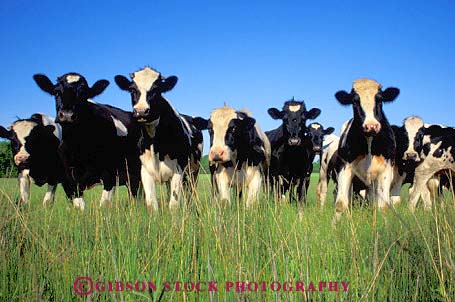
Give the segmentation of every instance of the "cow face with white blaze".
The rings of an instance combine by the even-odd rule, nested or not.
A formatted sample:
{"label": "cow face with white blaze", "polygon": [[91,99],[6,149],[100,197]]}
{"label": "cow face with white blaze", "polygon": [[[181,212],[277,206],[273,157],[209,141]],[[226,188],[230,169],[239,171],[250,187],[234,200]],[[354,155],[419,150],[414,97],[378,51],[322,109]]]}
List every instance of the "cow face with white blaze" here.
{"label": "cow face with white blaze", "polygon": [[150,123],[157,120],[159,118],[156,114],[152,107],[152,100],[164,93],[173,89],[179,79],[175,76],[170,76],[165,78],[157,71],[148,67],[146,67],[138,71],[130,74],[132,81],[131,81],[122,75],[115,76],[115,81],[120,89],[130,92],[132,100],[133,112],[133,116],[138,122],[145,123]]}
{"label": "cow face with white blaze", "polygon": [[226,106],[225,106],[212,111],[209,120],[205,120],[201,118],[194,119],[195,125],[199,130],[208,129],[210,137],[210,149],[208,157],[210,163],[214,164],[219,163],[223,164],[228,163],[233,163],[237,162],[237,149],[243,145],[250,145],[250,135],[255,124],[256,120],[245,113]]}
{"label": "cow face with white blaze", "polygon": [[401,158],[401,160],[407,163],[416,163],[420,162],[420,154],[422,150],[423,146],[423,142],[424,134],[425,130],[423,121],[420,117],[412,116],[405,119],[401,127],[392,126],[396,134],[397,146],[397,153]]}
{"label": "cow face with white blaze", "polygon": [[342,105],[353,105],[354,121],[360,123],[366,136],[373,136],[378,134],[381,130],[381,122],[385,120],[385,116],[382,107],[382,103],[391,102],[399,95],[399,88],[388,88],[383,91],[382,89],[382,85],[373,80],[367,79],[359,79],[354,82],[353,87],[350,93],[343,91],[339,91],[334,95]]}
{"label": "cow face with white blaze", "polygon": [[276,120],[281,119],[283,122],[283,134],[286,139],[287,137],[287,144],[290,146],[300,146],[307,132],[306,123],[306,119],[315,119],[320,115],[321,111],[319,108],[313,108],[307,112],[304,102],[292,100],[285,103],[281,111],[275,108],[269,108],[268,112],[271,117]]}
{"label": "cow face with white blaze", "polygon": [[22,169],[28,169],[32,154],[38,155],[37,153],[41,151],[39,147],[43,142],[37,141],[37,139],[43,140],[44,137],[53,137],[54,126],[52,125],[43,126],[36,122],[29,120],[18,120],[11,125],[10,130],[5,129],[4,127],[0,126],[0,137],[10,140],[12,149],[14,155],[13,157],[15,165]]}
{"label": "cow face with white blaze", "polygon": [[76,123],[78,120],[81,107],[90,99],[102,93],[109,84],[108,80],[99,80],[90,88],[85,78],[81,75],[77,73],[68,73],[57,78],[57,83],[53,84],[51,80],[46,75],[40,74],[35,74],[33,77],[38,86],[44,91],[55,97],[57,114],[56,121],[61,124],[67,124]]}
{"label": "cow face with white blaze", "polygon": [[333,127],[329,127],[326,129],[319,123],[311,123],[308,127],[308,131],[311,142],[312,148],[314,153],[320,153],[322,150],[322,148],[324,140],[324,136],[333,133],[334,129]]}

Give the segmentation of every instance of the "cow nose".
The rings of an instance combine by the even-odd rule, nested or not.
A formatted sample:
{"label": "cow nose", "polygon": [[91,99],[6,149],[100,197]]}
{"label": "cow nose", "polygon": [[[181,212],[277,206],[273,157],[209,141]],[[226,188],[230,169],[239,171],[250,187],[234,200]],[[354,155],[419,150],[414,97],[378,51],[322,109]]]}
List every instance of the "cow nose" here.
{"label": "cow nose", "polygon": [[381,127],[380,123],[376,122],[367,122],[369,123],[365,123],[363,127],[364,128],[364,132],[368,134],[378,134],[380,131]]}
{"label": "cow nose", "polygon": [[26,163],[29,157],[30,156],[24,155],[16,155],[14,158],[15,164],[17,165],[21,164]]}
{"label": "cow nose", "polygon": [[417,154],[412,152],[408,153],[406,153],[406,160],[410,160],[415,161],[417,160]]}
{"label": "cow nose", "polygon": [[211,161],[215,162],[219,162],[223,161],[223,155],[225,154],[224,150],[219,150],[215,149],[210,151],[210,155]]}
{"label": "cow nose", "polygon": [[60,110],[58,113],[58,122],[70,122],[74,121],[75,117],[74,113],[69,111]]}
{"label": "cow nose", "polygon": [[142,118],[147,117],[150,113],[150,109],[148,108],[144,108],[146,109],[134,109],[134,114],[133,112],[134,117],[138,118]]}
{"label": "cow nose", "polygon": [[313,149],[314,152],[320,152],[321,151],[321,147],[319,146],[314,146]]}
{"label": "cow nose", "polygon": [[288,141],[289,145],[293,146],[297,146],[300,145],[301,141],[301,139],[299,138],[290,138]]}

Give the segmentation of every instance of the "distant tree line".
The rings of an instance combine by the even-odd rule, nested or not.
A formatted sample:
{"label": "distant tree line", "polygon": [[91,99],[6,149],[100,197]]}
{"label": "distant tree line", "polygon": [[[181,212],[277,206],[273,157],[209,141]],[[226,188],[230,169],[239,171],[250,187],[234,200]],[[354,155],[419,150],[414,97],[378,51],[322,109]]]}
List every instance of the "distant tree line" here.
{"label": "distant tree line", "polygon": [[11,147],[10,142],[2,141],[4,142],[0,142],[0,177],[4,178],[5,177],[16,177],[18,172],[16,167],[14,164],[12,151]]}

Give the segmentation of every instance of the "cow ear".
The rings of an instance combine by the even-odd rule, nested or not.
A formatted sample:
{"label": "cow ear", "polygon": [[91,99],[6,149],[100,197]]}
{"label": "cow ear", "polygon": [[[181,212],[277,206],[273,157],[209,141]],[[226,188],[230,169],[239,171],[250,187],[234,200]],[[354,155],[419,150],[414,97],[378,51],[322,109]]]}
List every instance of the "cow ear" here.
{"label": "cow ear", "polygon": [[41,89],[46,92],[52,95],[54,95],[54,92],[55,86],[52,82],[46,75],[42,74],[35,74],[33,77],[34,80]]}
{"label": "cow ear", "polygon": [[242,119],[242,123],[244,126],[245,130],[249,130],[249,129],[253,128],[256,122],[257,121],[253,118],[248,116]]}
{"label": "cow ear", "polygon": [[204,130],[208,129],[208,120],[205,119],[201,117],[193,117],[192,124],[193,122],[194,127],[195,127],[199,130]]}
{"label": "cow ear", "polygon": [[270,116],[274,119],[276,119],[274,120],[282,119],[284,115],[283,111],[281,111],[275,108],[269,108],[267,111]]}
{"label": "cow ear", "polygon": [[383,91],[382,94],[383,102],[390,102],[392,101],[399,95],[400,91],[398,88],[390,87]]}
{"label": "cow ear", "polygon": [[2,126],[0,126],[0,136],[1,138],[10,139],[11,135],[11,132],[7,130],[7,129]]}
{"label": "cow ear", "polygon": [[55,126],[53,125],[47,125],[43,128],[46,128],[44,129],[50,133],[53,133],[55,130]]}
{"label": "cow ear", "polygon": [[100,80],[96,82],[95,82],[89,91],[89,95],[88,98],[94,98],[94,97],[99,95],[100,94],[106,89],[109,84],[109,81],[105,80]]}
{"label": "cow ear", "polygon": [[174,76],[170,76],[166,78],[165,78],[161,84],[161,92],[164,93],[173,89],[175,86],[178,80],[178,77]]}
{"label": "cow ear", "polygon": [[324,130],[324,135],[329,135],[333,133],[335,129],[332,127],[328,127],[328,128]]}
{"label": "cow ear", "polygon": [[315,119],[321,114],[321,110],[318,108],[312,108],[311,110],[307,111],[306,111],[304,115],[306,119]]}
{"label": "cow ear", "polygon": [[122,75],[116,75],[115,78],[114,78],[117,85],[120,89],[127,91],[129,91],[130,85],[131,85],[131,81],[129,79]]}
{"label": "cow ear", "polygon": [[352,104],[352,95],[343,90],[340,90],[342,91],[338,91],[335,95],[336,100],[337,99],[340,104],[344,105],[348,105]]}

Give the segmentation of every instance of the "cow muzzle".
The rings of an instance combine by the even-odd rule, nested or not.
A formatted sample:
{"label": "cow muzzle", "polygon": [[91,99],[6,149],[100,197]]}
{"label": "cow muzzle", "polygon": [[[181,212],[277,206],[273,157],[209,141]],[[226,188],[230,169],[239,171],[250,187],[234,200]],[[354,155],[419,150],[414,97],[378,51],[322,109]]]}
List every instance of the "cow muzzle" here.
{"label": "cow muzzle", "polygon": [[321,151],[321,147],[319,146],[313,146],[313,151],[316,153],[320,153]]}
{"label": "cow muzzle", "polygon": [[28,163],[29,157],[29,155],[25,154],[23,154],[19,153],[14,156],[14,161],[17,166],[22,165]]}
{"label": "cow muzzle", "polygon": [[299,146],[301,143],[301,139],[299,138],[292,138],[288,139],[288,144],[291,146]]}
{"label": "cow muzzle", "polygon": [[403,159],[407,161],[419,161],[419,158],[417,153],[415,152],[406,152]]}
{"label": "cow muzzle", "polygon": [[150,116],[150,109],[148,108],[144,108],[146,109],[134,109],[133,112],[133,117],[139,122],[145,122],[147,121],[149,116]]}
{"label": "cow muzzle", "polygon": [[214,147],[210,149],[209,156],[209,160],[210,162],[219,163],[223,163],[229,161],[230,159],[228,156],[228,152],[224,149],[222,148]]}
{"label": "cow muzzle", "polygon": [[372,121],[364,123],[363,127],[364,133],[368,136],[373,136],[379,133],[381,129],[381,125],[379,122],[375,121]]}
{"label": "cow muzzle", "polygon": [[76,114],[74,112],[70,111],[63,110],[59,110],[57,116],[57,122],[60,123],[70,123],[74,122],[76,118]]}

